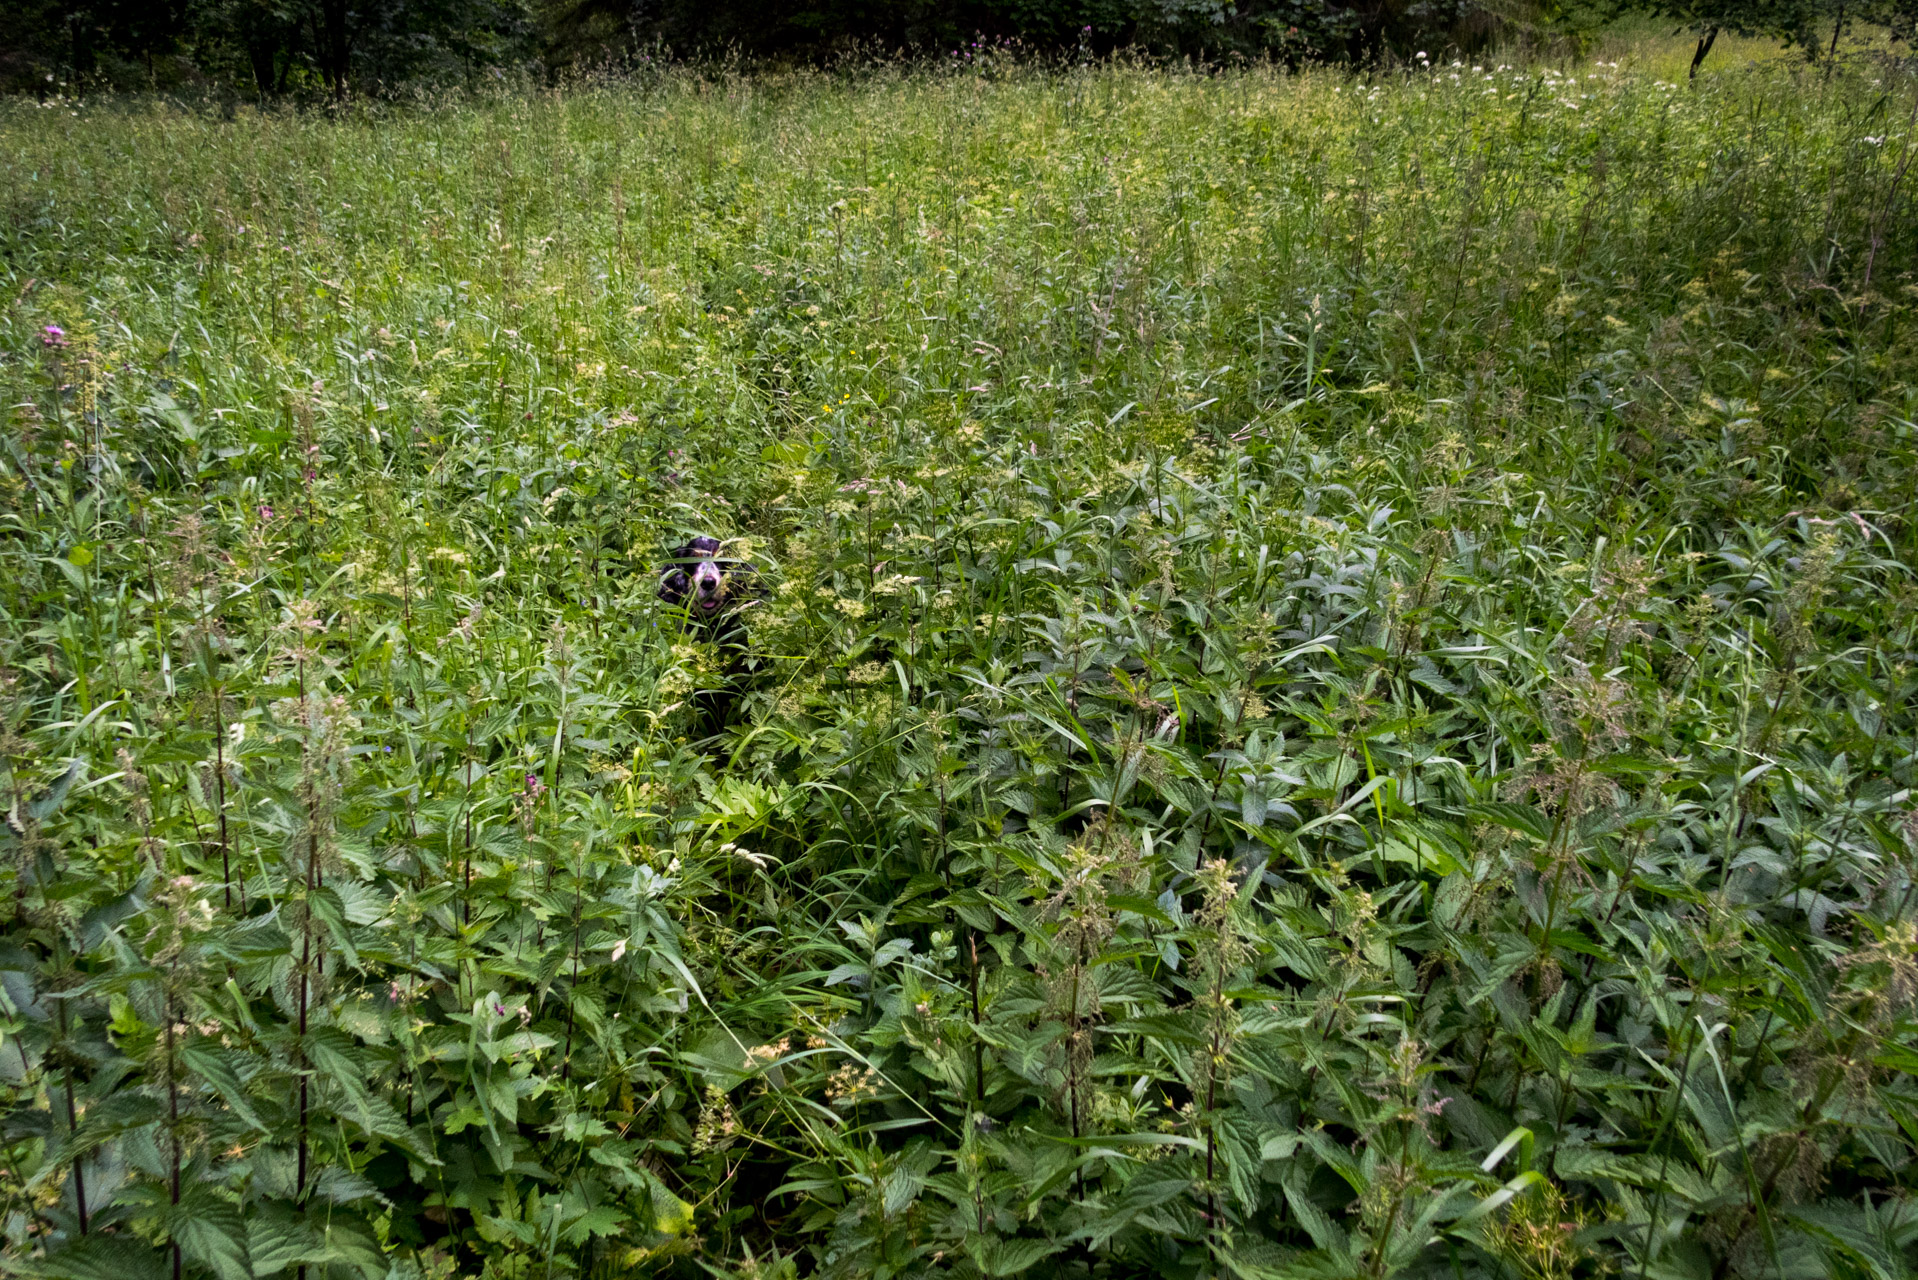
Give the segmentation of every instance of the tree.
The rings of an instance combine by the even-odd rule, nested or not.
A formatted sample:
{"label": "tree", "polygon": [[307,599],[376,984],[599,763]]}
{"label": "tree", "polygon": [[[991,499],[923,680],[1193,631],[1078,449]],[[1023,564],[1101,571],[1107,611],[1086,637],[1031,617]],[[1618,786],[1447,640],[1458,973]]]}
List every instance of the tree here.
{"label": "tree", "polygon": [[[1848,25],[1863,21],[1890,27],[1895,38],[1909,39],[1918,5],[1914,0],[1654,0],[1649,11],[1687,23],[1699,36],[1688,74],[1694,79],[1720,33],[1773,38],[1805,50],[1808,56],[1818,58],[1822,46],[1828,58],[1836,55],[1839,38]],[[1829,45],[1825,43],[1824,32],[1829,29]]]}

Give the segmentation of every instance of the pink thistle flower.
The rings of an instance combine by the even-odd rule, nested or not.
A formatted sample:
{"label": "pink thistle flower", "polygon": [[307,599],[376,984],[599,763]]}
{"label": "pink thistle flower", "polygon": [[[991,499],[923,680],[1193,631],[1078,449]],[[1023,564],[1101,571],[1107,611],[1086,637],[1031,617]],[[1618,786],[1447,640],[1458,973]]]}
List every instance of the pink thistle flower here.
{"label": "pink thistle flower", "polygon": [[42,339],[43,345],[48,348],[63,348],[69,345],[69,340],[63,328],[54,324],[48,324],[43,328]]}

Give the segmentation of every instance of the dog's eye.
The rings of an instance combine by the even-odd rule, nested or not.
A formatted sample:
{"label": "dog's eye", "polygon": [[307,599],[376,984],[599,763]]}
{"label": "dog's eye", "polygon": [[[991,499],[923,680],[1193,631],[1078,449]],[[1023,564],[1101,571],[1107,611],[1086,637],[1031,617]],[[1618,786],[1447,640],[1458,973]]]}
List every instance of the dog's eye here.
{"label": "dog's eye", "polygon": [[675,571],[669,580],[669,584],[676,589],[684,589],[688,584],[688,579],[686,574],[682,571]]}

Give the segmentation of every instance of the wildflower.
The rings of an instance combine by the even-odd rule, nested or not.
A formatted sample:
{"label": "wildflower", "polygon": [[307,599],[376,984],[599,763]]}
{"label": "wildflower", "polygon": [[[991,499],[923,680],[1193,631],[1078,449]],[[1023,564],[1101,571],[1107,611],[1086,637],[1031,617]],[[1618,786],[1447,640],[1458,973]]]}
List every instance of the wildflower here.
{"label": "wildflower", "polygon": [[829,1101],[855,1103],[863,1097],[877,1095],[877,1072],[871,1067],[862,1067],[855,1063],[848,1063],[832,1073],[827,1082],[826,1093]]}
{"label": "wildflower", "polygon": [[474,634],[474,629],[482,614],[483,608],[480,602],[475,601],[468,613],[447,635],[449,642],[456,636],[463,640],[470,641]]}
{"label": "wildflower", "polygon": [[701,1108],[692,1146],[695,1155],[729,1146],[741,1127],[725,1092],[716,1085],[707,1085],[705,1100]]}
{"label": "wildflower", "polygon": [[525,834],[530,838],[533,832],[535,814],[541,799],[547,789],[544,783],[534,774],[529,772],[525,776],[527,785],[515,804],[516,815]]}
{"label": "wildflower", "polygon": [[69,341],[63,328],[54,324],[49,324],[44,327],[42,335],[43,346],[50,348],[63,348],[69,345]]}

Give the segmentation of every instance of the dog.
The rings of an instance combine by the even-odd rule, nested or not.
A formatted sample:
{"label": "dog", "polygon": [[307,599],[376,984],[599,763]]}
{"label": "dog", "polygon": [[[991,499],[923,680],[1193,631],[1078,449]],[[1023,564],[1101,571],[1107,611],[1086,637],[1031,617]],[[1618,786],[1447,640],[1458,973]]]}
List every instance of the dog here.
{"label": "dog", "polygon": [[720,687],[695,691],[696,725],[700,739],[713,736],[730,723],[744,677],[758,664],[753,661],[743,614],[746,607],[759,598],[757,577],[745,563],[722,556],[723,542],[710,536],[699,536],[672,550],[659,575],[658,597],[676,612],[686,634],[714,644],[722,655],[724,680]]}

